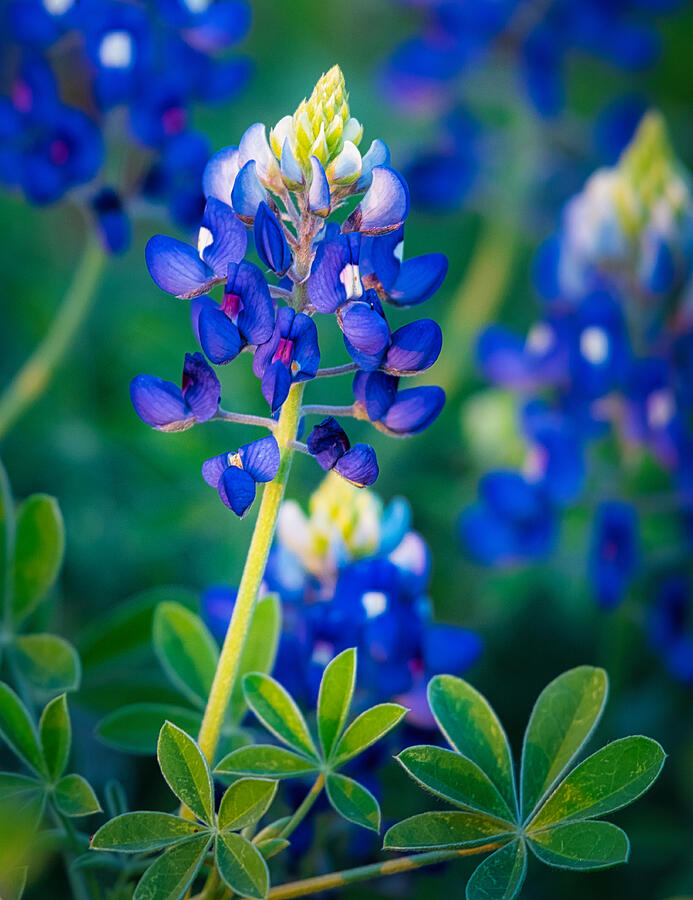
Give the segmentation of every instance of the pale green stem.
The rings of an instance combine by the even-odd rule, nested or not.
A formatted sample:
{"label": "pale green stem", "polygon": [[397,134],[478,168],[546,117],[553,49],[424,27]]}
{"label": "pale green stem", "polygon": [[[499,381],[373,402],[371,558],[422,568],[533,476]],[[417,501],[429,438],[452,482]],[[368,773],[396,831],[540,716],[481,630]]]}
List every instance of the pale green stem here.
{"label": "pale green stem", "polygon": [[412,870],[425,866],[448,861],[466,856],[489,852],[499,848],[503,844],[489,844],[484,846],[455,850],[436,850],[403,857],[360,867],[279,885],[270,890],[267,900],[285,900],[346,886],[353,883]]}
{"label": "pale green stem", "polygon": [[325,784],[325,776],[322,772],[316,780],[300,805],[293,814],[277,837],[287,839],[303,820],[318,798]]}
{"label": "pale green stem", "polygon": [[106,259],[105,255],[95,236],[89,236],[82,257],[75,271],[74,276],[48,332],[8,385],[0,398],[0,439],[4,437],[20,416],[43,394],[50,382],[55,370],[67,352],[94,299]]}
{"label": "pale green stem", "polygon": [[280,465],[275,479],[264,487],[262,498],[231,619],[220,655],[198,738],[199,746],[209,761],[213,764],[225,713],[236,681],[239,664],[274,535],[278,513],[288,478],[294,450],[288,445],[295,439],[299,422],[304,384],[297,384],[292,387],[282,409],[275,434],[281,452]]}
{"label": "pale green stem", "polygon": [[342,405],[308,404],[303,407],[301,411],[303,415],[348,416],[355,416],[355,410],[354,405]]}

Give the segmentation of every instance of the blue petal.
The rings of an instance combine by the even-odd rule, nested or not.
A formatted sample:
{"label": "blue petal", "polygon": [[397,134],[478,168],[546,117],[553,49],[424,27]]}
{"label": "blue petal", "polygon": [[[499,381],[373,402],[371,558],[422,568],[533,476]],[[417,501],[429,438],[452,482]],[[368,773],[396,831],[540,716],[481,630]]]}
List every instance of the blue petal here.
{"label": "blue petal", "polygon": [[226,364],[237,357],[244,345],[238,328],[217,305],[214,309],[206,307],[201,311],[198,322],[199,338],[202,348],[209,359],[217,365]]}
{"label": "blue petal", "polygon": [[374,422],[380,420],[391,407],[396,399],[399,379],[380,371],[373,372],[357,372],[354,378],[353,387],[354,396],[364,407],[370,420]]}
{"label": "blue petal", "polygon": [[314,214],[323,217],[329,216],[331,199],[329,183],[323,167],[319,160],[315,156],[311,156],[310,161],[312,174],[312,178],[308,193],[308,204],[309,210]]}
{"label": "blue petal", "polygon": [[277,274],[281,276],[290,268],[292,261],[292,255],[283,229],[277,218],[266,203],[262,202],[257,211],[254,226],[255,245],[259,256],[264,263]]}
{"label": "blue petal", "polygon": [[325,472],[332,469],[336,463],[349,449],[351,445],[346,434],[334,417],[328,417],[314,427],[307,439],[307,446],[309,451],[316,459],[318,463]]}
{"label": "blue petal", "polygon": [[334,240],[324,239],[318,246],[307,283],[308,295],[311,303],[317,311],[327,314],[333,313],[340,305],[346,301],[346,294],[344,286],[340,278],[342,271],[349,261],[348,256],[349,247],[345,236],[341,235]]}
{"label": "blue petal", "polygon": [[442,333],[440,327],[434,320],[425,319],[407,324],[394,332],[382,368],[390,374],[397,375],[415,374],[430,367],[438,358],[442,344]]}
{"label": "blue petal", "polygon": [[183,372],[183,388],[182,392],[184,399],[191,409],[198,422],[208,421],[217,411],[220,402],[221,388],[218,378],[201,353],[197,352],[193,354],[186,354]]}
{"label": "blue petal", "polygon": [[390,340],[389,328],[378,304],[368,302],[364,301],[352,301],[345,304],[339,309],[338,320],[344,334],[345,344],[349,353],[360,368],[370,371],[378,367]]}
{"label": "blue petal", "polygon": [[196,420],[183,398],[180,388],[172,383],[151,375],[138,375],[132,381],[130,387],[131,400],[137,414],[144,422],[160,431],[182,431],[192,426]]}
{"label": "blue petal", "polygon": [[219,495],[225,505],[240,517],[245,515],[254,501],[256,490],[255,481],[250,474],[238,467],[231,465],[224,471],[218,486]]}
{"label": "blue petal", "polygon": [[[304,381],[314,377],[319,367],[320,357],[317,328],[312,318],[302,313],[298,313],[294,318],[291,327],[289,336],[294,342],[292,357],[292,372],[294,381]],[[298,371],[293,372],[293,362],[298,366]]]}
{"label": "blue petal", "polygon": [[246,229],[229,206],[215,198],[210,198],[207,202],[205,209],[202,227],[208,229],[214,241],[203,250],[202,255],[204,260],[211,268],[216,276],[222,278],[226,276],[228,264],[232,262],[240,262],[244,257],[247,246],[247,238]]}
{"label": "blue petal", "polygon": [[336,462],[333,470],[357,487],[365,487],[374,483],[378,476],[379,472],[375,451],[371,446],[361,443],[357,443]]}
{"label": "blue petal", "polygon": [[260,482],[272,481],[278,472],[280,461],[280,451],[274,435],[269,435],[240,447],[239,454],[245,471],[252,476],[255,481]]}
{"label": "blue petal", "polygon": [[202,475],[207,484],[216,489],[218,488],[219,482],[223,473],[229,466],[229,453],[227,452],[205,460],[202,465]]}
{"label": "blue petal", "polygon": [[437,674],[446,674],[461,675],[480,658],[483,648],[483,644],[479,634],[469,629],[441,624],[430,624],[425,627],[423,638],[423,656],[427,678]]}
{"label": "blue petal", "polygon": [[237,325],[246,342],[253,345],[260,345],[269,340],[273,333],[275,321],[275,309],[266,279],[259,268],[253,264],[245,261],[238,264],[229,264],[226,290],[236,294],[242,298],[243,306],[238,316]]}
{"label": "blue petal", "polygon": [[291,386],[291,376],[288,369],[282,362],[278,360],[268,366],[262,376],[261,388],[263,396],[269,405],[272,413],[276,413],[280,409],[287,397]]}
{"label": "blue petal", "polygon": [[371,185],[373,170],[377,167],[389,167],[390,163],[390,152],[385,142],[379,139],[375,139],[362,159],[362,173],[357,182],[356,189],[359,191],[364,190]]}
{"label": "blue petal", "polygon": [[445,401],[445,393],[442,388],[435,386],[422,386],[398,392],[397,398],[385,415],[381,418],[380,423],[383,429],[397,435],[405,435],[418,433],[431,425],[441,411]]}
{"label": "blue petal", "polygon": [[235,180],[239,170],[238,148],[231,146],[223,149],[214,154],[205,167],[202,180],[203,192],[206,198],[213,197],[231,206],[231,195]]}
{"label": "blue petal", "polygon": [[146,263],[152,278],[161,289],[179,297],[189,299],[205,292],[219,280],[208,266],[202,261],[194,248],[189,245],[170,237],[158,235],[151,238],[146,246],[145,253]]}
{"label": "blue petal", "polygon": [[263,202],[267,201],[268,195],[257,174],[255,160],[251,159],[240,170],[235,180],[231,196],[233,208],[239,217],[248,224],[252,224],[258,207]]}
{"label": "blue petal", "polygon": [[399,227],[407,217],[409,210],[409,192],[406,183],[401,175],[393,169],[382,167],[377,167],[373,169],[371,186],[344,226],[344,231],[359,231],[364,234],[378,235],[387,233]]}
{"label": "blue petal", "polygon": [[219,305],[208,295],[202,295],[193,299],[190,305],[191,326],[197,342],[201,345],[199,329],[199,321],[201,314],[204,309],[215,310],[219,310]]}
{"label": "blue petal", "polygon": [[444,254],[434,253],[412,258],[402,263],[399,274],[394,284],[387,292],[387,297],[394,305],[403,307],[410,306],[423,302],[435,293],[442,284],[446,276],[448,268],[448,260]]}

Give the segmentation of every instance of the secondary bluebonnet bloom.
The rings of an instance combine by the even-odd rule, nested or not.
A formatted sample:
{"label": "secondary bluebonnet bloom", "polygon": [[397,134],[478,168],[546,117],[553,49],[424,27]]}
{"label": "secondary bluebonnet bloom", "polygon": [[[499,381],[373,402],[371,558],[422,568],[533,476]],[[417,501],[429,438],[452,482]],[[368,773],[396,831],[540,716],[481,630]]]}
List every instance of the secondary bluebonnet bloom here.
{"label": "secondary bluebonnet bloom", "polygon": [[[98,2],[67,0],[8,0],[3,17],[8,42],[22,52],[7,55],[21,61],[13,74],[11,62],[0,102],[0,179],[9,187],[18,188],[32,204],[54,203],[69,194],[96,219],[96,227],[108,252],[121,252],[128,244],[129,228],[123,221],[136,201],[143,197],[165,206],[173,220],[185,228],[198,227],[203,207],[199,178],[209,153],[204,138],[189,127],[193,105],[230,99],[246,83],[249,70],[246,60],[226,52],[243,38],[249,26],[249,6],[242,0],[220,0],[203,8],[175,0],[145,0],[136,4],[122,0]],[[126,182],[102,185],[99,176],[116,132],[122,145],[117,150]],[[112,128],[113,108],[125,109],[127,127]],[[79,97],[79,107],[61,100],[63,96]],[[119,223],[114,216],[113,195],[119,206]],[[89,191],[73,190],[88,183]]]}
{"label": "secondary bluebonnet bloom", "polygon": [[137,413],[143,421],[160,431],[182,431],[192,427],[197,422],[205,422],[212,418],[218,410],[221,392],[220,381],[201,353],[186,354],[181,387],[152,375],[139,375],[133,379],[130,389],[131,399]]}
{"label": "secondary bluebonnet bloom", "polygon": [[202,472],[205,481],[211,486],[216,488],[223,503],[241,517],[248,511],[255,497],[256,484],[271,481],[276,476],[280,461],[279,447],[274,436],[270,435],[242,446],[238,450],[225,453],[209,459],[203,463]]}
{"label": "secondary bluebonnet bloom", "polygon": [[661,657],[667,669],[673,677],[687,685],[693,685],[693,620],[690,588],[685,578],[679,575],[671,575],[664,579],[658,588],[654,603],[650,611],[647,624],[648,634],[651,646]]}
{"label": "secondary bluebonnet bloom", "polygon": [[[444,404],[444,392],[434,385],[399,391],[400,378],[427,370],[439,358],[443,334],[435,320],[421,319],[391,331],[383,304],[406,307],[421,303],[437,291],[447,272],[447,260],[438,252],[403,260],[403,224],[409,213],[409,190],[403,177],[390,166],[390,152],[383,142],[375,139],[363,157],[358,149],[363,127],[350,114],[342,73],[336,66],[319,80],[310,98],[301,103],[293,116],[286,116],[268,133],[261,122],[247,128],[237,145],[218,150],[207,163],[201,181],[206,204],[196,246],[158,234],[146,245],[146,262],[155,284],[170,294],[190,300],[193,331],[208,359],[215,365],[227,365],[245,350],[253,355],[252,367],[272,417],[267,419],[219,410],[219,418],[264,426],[281,436],[281,447],[313,455],[324,470],[331,469],[358,487],[369,485],[378,477],[378,467],[374,449],[364,443],[352,446],[334,415],[368,419],[381,431],[400,436],[418,433],[434,421]],[[299,422],[307,415],[327,416],[303,444],[282,428],[284,407],[292,390],[315,378],[354,373],[354,402],[349,406],[306,405],[288,413]],[[332,316],[341,329],[351,362],[319,370],[321,357],[315,315]],[[249,230],[264,270],[246,260]],[[327,220],[353,197],[349,215]],[[209,294],[221,283],[226,284],[220,304]],[[243,501],[229,506],[246,509]]]}
{"label": "secondary bluebonnet bloom", "polygon": [[589,566],[589,575],[596,598],[601,607],[611,609],[618,605],[624,598],[638,565],[638,524],[636,512],[631,505],[621,502],[611,501],[600,504],[595,515],[591,542]]}

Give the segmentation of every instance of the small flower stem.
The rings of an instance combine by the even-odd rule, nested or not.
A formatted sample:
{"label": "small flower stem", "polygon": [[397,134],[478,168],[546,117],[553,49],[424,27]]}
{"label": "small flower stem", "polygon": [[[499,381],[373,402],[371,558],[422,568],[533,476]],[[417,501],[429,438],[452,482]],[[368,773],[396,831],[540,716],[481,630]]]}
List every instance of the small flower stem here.
{"label": "small flower stem", "polygon": [[287,839],[303,820],[318,798],[325,784],[325,774],[321,773],[317,778],[304,799],[279,834],[279,838]]}
{"label": "small flower stem", "polygon": [[319,378],[322,377],[333,377],[358,371],[357,363],[347,363],[342,365],[330,367],[326,367],[318,370],[315,377]]}
{"label": "small flower stem", "polygon": [[285,900],[346,886],[357,882],[413,870],[425,866],[448,861],[465,856],[488,852],[499,848],[503,844],[490,844],[484,846],[454,850],[436,850],[412,855],[351,869],[279,885],[270,890],[267,900]]}
{"label": "small flower stem", "polygon": [[288,445],[291,449],[304,454],[310,455],[310,451],[305,443],[297,441],[291,441]]}
{"label": "small flower stem", "polygon": [[57,367],[70,347],[96,296],[106,257],[96,237],[89,236],[83,254],[57,313],[47,333],[7,386],[0,398],[0,439],[4,437],[17,420],[45,391]]}
{"label": "small flower stem", "polygon": [[281,454],[279,469],[274,480],[264,487],[261,503],[244,568],[233,612],[219,659],[198,738],[200,747],[212,766],[224,717],[238,673],[239,664],[276,527],[277,518],[290,470],[293,453],[289,443],[295,439],[299,422],[304,385],[298,384],[292,387],[282,409],[275,433]]}
{"label": "small flower stem", "polygon": [[348,416],[351,417],[355,416],[355,412],[354,405],[343,406],[335,405],[308,404],[303,406],[301,412],[304,415]]}
{"label": "small flower stem", "polygon": [[212,421],[223,421],[249,425],[267,428],[271,431],[275,430],[277,426],[277,422],[270,418],[248,414],[236,413],[219,408],[216,414],[212,417]]}

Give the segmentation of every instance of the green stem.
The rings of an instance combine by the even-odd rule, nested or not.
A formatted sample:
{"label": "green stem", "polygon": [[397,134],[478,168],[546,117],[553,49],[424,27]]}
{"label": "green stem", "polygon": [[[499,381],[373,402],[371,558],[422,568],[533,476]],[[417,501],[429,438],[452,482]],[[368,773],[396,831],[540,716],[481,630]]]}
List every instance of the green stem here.
{"label": "green stem", "polygon": [[324,786],[325,782],[325,774],[321,773],[316,780],[300,805],[293,814],[282,830],[278,835],[279,838],[287,839],[303,820],[316,801]]}
{"label": "green stem", "polygon": [[488,852],[499,848],[502,844],[491,844],[478,847],[455,850],[435,850],[389,860],[382,862],[284,884],[271,888],[267,900],[285,900],[346,886],[353,883],[412,870],[425,866],[447,861],[466,856]]}
{"label": "green stem", "polygon": [[106,257],[96,238],[91,235],[87,240],[82,257],[76,269],[72,280],[48,332],[8,385],[0,398],[0,439],[4,437],[17,420],[45,391],[57,367],[68,350],[96,295],[96,289],[105,263]]}
{"label": "green stem", "polygon": [[274,534],[280,505],[283,498],[294,450],[288,445],[296,438],[299,421],[304,384],[293,385],[283,406],[275,434],[281,453],[279,469],[274,480],[265,486],[259,511],[244,568],[232,616],[219,659],[198,738],[199,745],[209,761],[213,763],[224,717],[236,680],[241,657]]}

